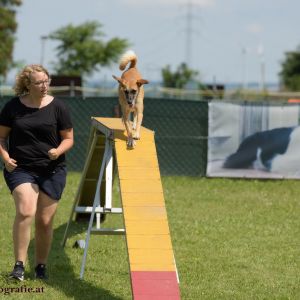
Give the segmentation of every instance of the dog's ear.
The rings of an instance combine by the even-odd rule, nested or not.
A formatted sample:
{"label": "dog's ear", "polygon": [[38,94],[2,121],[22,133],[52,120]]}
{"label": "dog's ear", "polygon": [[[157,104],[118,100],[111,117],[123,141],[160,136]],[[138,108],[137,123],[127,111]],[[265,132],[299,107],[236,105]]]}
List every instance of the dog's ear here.
{"label": "dog's ear", "polygon": [[149,82],[149,81],[144,79],[141,79],[137,80],[137,83],[138,87],[142,86],[144,84],[148,84]]}
{"label": "dog's ear", "polygon": [[125,85],[122,78],[118,77],[114,75],[111,76],[116,80],[123,86],[125,86]]}

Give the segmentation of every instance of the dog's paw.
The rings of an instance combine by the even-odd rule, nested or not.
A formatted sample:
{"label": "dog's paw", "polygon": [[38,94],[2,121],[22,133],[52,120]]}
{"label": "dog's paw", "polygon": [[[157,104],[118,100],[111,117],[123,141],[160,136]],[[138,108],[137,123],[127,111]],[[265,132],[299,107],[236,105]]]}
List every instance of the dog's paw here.
{"label": "dog's paw", "polygon": [[135,147],[136,143],[134,139],[132,138],[128,138],[127,143],[127,148],[132,149]]}
{"label": "dog's paw", "polygon": [[140,134],[136,132],[135,132],[133,136],[133,139],[136,140],[140,140]]}

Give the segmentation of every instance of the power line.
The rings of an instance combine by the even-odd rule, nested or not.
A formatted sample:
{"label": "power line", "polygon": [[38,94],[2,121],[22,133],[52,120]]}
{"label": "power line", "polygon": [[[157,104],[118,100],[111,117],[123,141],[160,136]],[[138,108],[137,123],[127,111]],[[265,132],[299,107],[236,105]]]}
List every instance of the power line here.
{"label": "power line", "polygon": [[192,54],[193,46],[193,33],[197,32],[198,31],[194,30],[194,26],[193,21],[196,17],[193,13],[195,11],[194,9],[195,5],[192,1],[188,0],[185,6],[186,6],[186,15],[185,17],[186,21],[185,36],[186,34],[185,51],[185,61],[188,66],[191,66],[193,62],[193,52]]}

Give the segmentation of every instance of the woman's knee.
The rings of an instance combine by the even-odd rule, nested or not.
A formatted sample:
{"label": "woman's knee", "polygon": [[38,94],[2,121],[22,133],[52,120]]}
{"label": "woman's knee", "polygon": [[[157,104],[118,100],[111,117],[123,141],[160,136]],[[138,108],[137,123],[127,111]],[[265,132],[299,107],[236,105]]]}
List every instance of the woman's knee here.
{"label": "woman's knee", "polygon": [[24,208],[23,208],[16,211],[16,218],[20,220],[27,219],[33,220],[31,219],[33,219],[35,215],[35,210],[31,207],[26,208],[28,207]]}
{"label": "woman's knee", "polygon": [[16,207],[16,214],[17,218],[22,219],[33,219],[36,213],[36,206],[34,203],[30,203],[30,201],[22,203],[19,203]]}
{"label": "woman's knee", "polygon": [[52,229],[53,218],[52,216],[44,215],[38,215],[38,213],[35,217],[35,224],[36,228],[38,228],[46,230],[48,229],[48,230]]}
{"label": "woman's knee", "polygon": [[13,191],[13,197],[15,202],[16,210],[16,216],[20,218],[32,218],[36,215],[37,205],[38,191],[36,186],[32,184],[23,184],[19,186]]}
{"label": "woman's knee", "polygon": [[40,192],[38,200],[36,216],[35,217],[36,226],[38,227],[45,228],[52,228],[52,225],[58,203],[43,192]]}

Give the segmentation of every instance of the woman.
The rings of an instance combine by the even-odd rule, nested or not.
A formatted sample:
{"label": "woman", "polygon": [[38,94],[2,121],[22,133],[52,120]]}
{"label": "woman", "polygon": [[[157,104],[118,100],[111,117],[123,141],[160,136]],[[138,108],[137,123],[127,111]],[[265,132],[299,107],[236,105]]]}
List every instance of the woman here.
{"label": "woman", "polygon": [[32,221],[35,217],[35,276],[39,279],[46,279],[46,264],[51,245],[53,232],[52,225],[54,216],[66,182],[65,152],[73,146],[73,128],[69,112],[64,103],[48,94],[50,79],[48,71],[40,65],[29,65],[24,68],[16,78],[15,91],[17,97],[12,98],[4,107],[0,114],[0,154],[4,164],[4,177],[14,199],[16,212],[13,228],[13,237],[15,261],[15,266],[9,277],[22,281],[24,277],[24,270],[30,238],[30,230]]}

